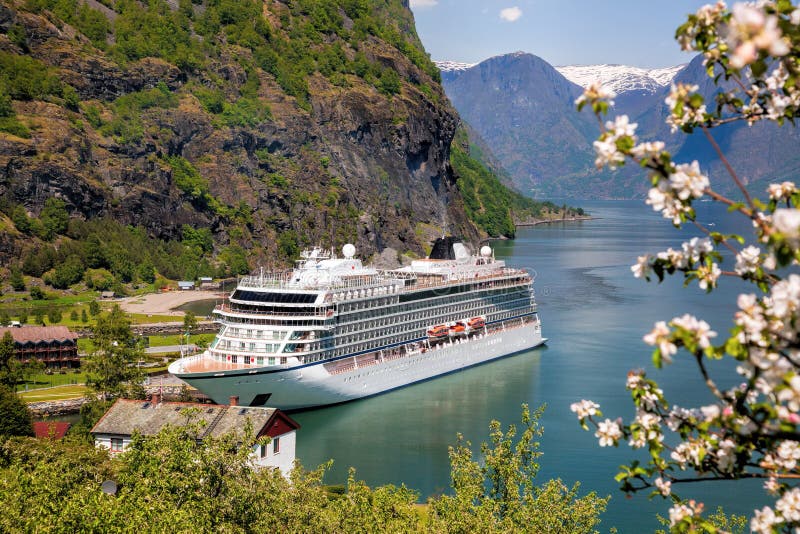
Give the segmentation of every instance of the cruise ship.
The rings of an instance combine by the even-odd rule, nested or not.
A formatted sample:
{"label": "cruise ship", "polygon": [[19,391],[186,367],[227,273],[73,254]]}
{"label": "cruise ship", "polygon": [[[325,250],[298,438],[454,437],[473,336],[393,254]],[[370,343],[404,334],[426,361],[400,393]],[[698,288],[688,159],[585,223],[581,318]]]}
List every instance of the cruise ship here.
{"label": "cruise ship", "polygon": [[297,410],[349,401],[381,393],[529,349],[545,344],[534,300],[532,278],[525,270],[507,267],[486,245],[474,256],[462,243],[439,239],[430,258],[413,261],[409,266],[393,270],[380,270],[364,265],[356,258],[354,245],[344,245],[341,258],[319,248],[303,252],[294,270],[242,277],[227,301],[212,311],[221,328],[209,348],[200,354],[184,357],[170,364],[169,371],[220,404],[226,404],[235,395],[240,405],[277,407],[286,410]]}

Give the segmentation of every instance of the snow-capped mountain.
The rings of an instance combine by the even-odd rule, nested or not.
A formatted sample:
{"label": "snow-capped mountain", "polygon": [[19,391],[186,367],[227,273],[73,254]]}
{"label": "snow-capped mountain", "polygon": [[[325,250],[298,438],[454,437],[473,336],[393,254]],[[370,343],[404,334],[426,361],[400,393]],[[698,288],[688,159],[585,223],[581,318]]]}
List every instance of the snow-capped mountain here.
{"label": "snow-capped mountain", "polygon": [[445,61],[434,61],[434,63],[441,72],[446,73],[455,72],[459,72],[464,71],[476,65],[476,63],[467,63],[451,61]]}
{"label": "snow-capped mountain", "polygon": [[555,67],[562,75],[574,83],[584,88],[598,79],[604,86],[608,87],[618,94],[634,91],[638,91],[653,94],[670,85],[677,73],[684,69],[687,65],[681,65],[657,69],[646,69],[622,65],[579,65]]}

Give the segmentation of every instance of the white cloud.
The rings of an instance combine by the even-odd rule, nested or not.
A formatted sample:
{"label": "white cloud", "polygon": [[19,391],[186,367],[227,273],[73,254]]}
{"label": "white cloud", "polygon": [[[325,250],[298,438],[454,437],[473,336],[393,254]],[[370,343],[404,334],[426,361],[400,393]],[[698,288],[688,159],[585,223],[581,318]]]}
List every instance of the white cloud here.
{"label": "white cloud", "polygon": [[428,8],[436,6],[438,4],[438,0],[410,0],[410,6],[413,10],[413,8]]}
{"label": "white cloud", "polygon": [[501,10],[499,14],[500,18],[508,22],[514,22],[518,20],[522,15],[522,11],[519,7],[515,6],[513,7],[505,8]]}

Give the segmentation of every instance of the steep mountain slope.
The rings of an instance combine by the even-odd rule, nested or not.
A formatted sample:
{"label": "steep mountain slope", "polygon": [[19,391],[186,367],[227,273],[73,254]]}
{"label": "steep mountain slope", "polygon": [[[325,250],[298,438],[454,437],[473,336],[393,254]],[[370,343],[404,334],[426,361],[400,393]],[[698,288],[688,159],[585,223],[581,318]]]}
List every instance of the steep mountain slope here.
{"label": "steep mountain slope", "polygon": [[567,80],[551,66],[536,56],[523,53],[516,53],[489,59],[473,67],[460,70],[449,70],[442,75],[443,85],[453,104],[464,118],[481,136],[512,177],[515,187],[527,194],[533,193],[537,196],[542,187],[562,176],[584,173],[593,160],[591,147],[584,142],[596,126],[591,117],[574,113],[574,101],[581,93],[581,89]]}
{"label": "steep mountain slope", "polygon": [[[60,248],[43,242],[67,235],[78,240],[89,231],[79,221],[101,219],[140,226],[154,239],[192,241],[193,229],[211,228],[212,242],[203,239],[202,251],[247,250],[258,261],[280,262],[291,258],[300,247],[314,242],[337,246],[352,240],[366,257],[388,246],[421,254],[428,240],[444,228],[473,241],[481,232],[467,217],[450,163],[449,150],[459,118],[442,93],[437,72],[417,38],[407,0],[322,2],[311,0],[132,1],[29,0],[4,2],[0,7],[0,192],[3,234],[0,262]],[[42,230],[46,201],[59,198],[53,209],[66,212],[70,222],[48,234]],[[247,263],[240,262],[223,272],[247,270]]]}

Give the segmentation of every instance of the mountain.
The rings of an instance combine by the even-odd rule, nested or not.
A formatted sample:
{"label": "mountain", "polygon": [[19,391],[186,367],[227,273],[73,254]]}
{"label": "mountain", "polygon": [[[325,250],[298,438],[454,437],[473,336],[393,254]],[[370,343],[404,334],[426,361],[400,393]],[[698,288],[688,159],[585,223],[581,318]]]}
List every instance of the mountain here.
{"label": "mountain", "polygon": [[447,230],[472,242],[487,235],[486,227],[468,217],[449,153],[459,119],[441,89],[439,72],[428,58],[416,34],[407,0],[318,2],[314,0],[133,1],[26,0],[0,3],[0,263],[40,277],[71,260],[73,269],[59,278],[61,287],[79,280],[83,269],[106,269],[123,282],[152,279],[153,272],[184,278],[210,268],[222,276],[243,272],[256,265],[286,263],[305,245],[355,243],[365,258],[389,246],[402,253],[423,254],[430,239]]}
{"label": "mountain", "polygon": [[[457,110],[474,128],[508,171],[515,186],[523,191],[547,198],[636,198],[646,195],[649,183],[639,167],[629,166],[614,172],[595,170],[592,145],[599,132],[596,121],[589,112],[577,113],[573,100],[590,81],[599,80],[617,93],[611,115],[626,114],[639,125],[637,132],[642,140],[663,139],[677,161],[698,160],[716,188],[726,194],[738,196],[735,186],[728,176],[720,159],[702,132],[673,134],[665,123],[668,111],[664,102],[672,82],[696,84],[711,108],[714,104],[714,94],[719,90],[705,72],[701,57],[694,58],[689,64],[662,69],[646,69],[617,65],[571,66],[554,68],[534,55],[518,52],[472,65],[441,62],[443,87]],[[796,177],[800,168],[800,132],[789,125],[732,123],[713,130],[713,135],[744,181],[756,193],[761,194],[767,182]]]}
{"label": "mountain", "polygon": [[555,67],[565,78],[584,88],[594,81],[599,81],[619,95],[630,92],[640,92],[652,94],[660,92],[664,87],[668,87],[677,73],[683,69],[685,65],[676,66],[659,69],[645,69],[622,65],[604,65],[587,65],[561,66]]}
{"label": "mountain", "polygon": [[469,68],[448,69],[442,72],[442,82],[448,97],[467,123],[477,131],[510,174],[515,186],[524,193],[538,195],[539,190],[559,176],[584,173],[594,159],[591,147],[585,141],[597,126],[590,115],[573,113],[575,99],[582,93],[581,88],[569,81],[545,61],[530,54],[516,53],[492,58]]}

